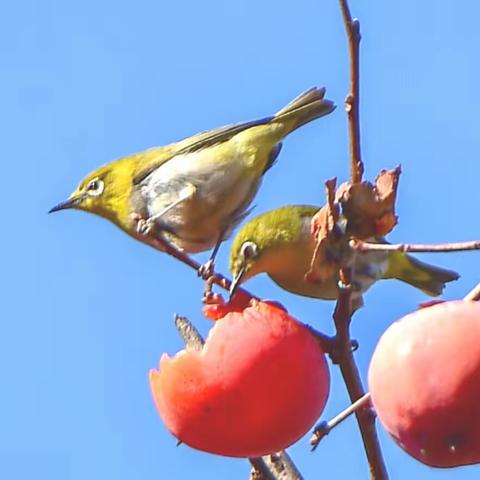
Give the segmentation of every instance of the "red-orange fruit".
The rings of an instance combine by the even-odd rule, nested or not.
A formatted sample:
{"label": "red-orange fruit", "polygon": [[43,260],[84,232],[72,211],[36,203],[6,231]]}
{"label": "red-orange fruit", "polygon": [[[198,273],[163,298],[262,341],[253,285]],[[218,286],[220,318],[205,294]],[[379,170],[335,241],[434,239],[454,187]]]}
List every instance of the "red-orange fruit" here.
{"label": "red-orange fruit", "polygon": [[329,393],[329,374],[324,354],[307,328],[283,310],[266,303],[255,301],[241,312],[235,310],[217,321],[211,330],[202,351],[187,349],[178,353],[172,358],[165,354],[161,357],[159,370],[150,371],[150,384],[155,403],[161,417],[172,434],[186,444],[203,451],[234,457],[255,457],[275,452],[291,445],[308,431],[323,411]]}
{"label": "red-orange fruit", "polygon": [[454,301],[439,304],[411,313],[389,327],[380,339],[370,363],[368,379],[373,404],[384,427],[404,450],[425,464],[438,467],[451,467],[480,462],[480,304],[476,302]]}

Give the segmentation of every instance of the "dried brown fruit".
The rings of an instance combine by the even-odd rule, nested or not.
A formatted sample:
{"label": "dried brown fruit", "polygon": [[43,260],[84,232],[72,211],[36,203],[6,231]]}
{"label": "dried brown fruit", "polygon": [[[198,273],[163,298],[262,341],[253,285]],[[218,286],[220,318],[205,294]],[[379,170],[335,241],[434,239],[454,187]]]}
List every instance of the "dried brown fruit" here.
{"label": "dried brown fruit", "polygon": [[342,212],[347,221],[347,234],[361,240],[385,235],[391,231],[397,223],[397,217],[395,213],[395,203],[399,178],[401,171],[400,166],[392,170],[382,170],[377,177],[374,185],[368,182],[363,182],[356,184],[343,183],[336,192],[336,201],[342,205]]}
{"label": "dried brown fruit", "polygon": [[312,283],[321,283],[337,273],[339,266],[337,262],[328,255],[328,248],[336,242],[335,228],[339,219],[339,206],[335,202],[335,195],[336,179],[334,178],[325,182],[327,199],[327,204],[318,211],[312,219],[311,226],[311,231],[316,240],[316,247],[311,261],[310,270],[305,274],[305,279]]}

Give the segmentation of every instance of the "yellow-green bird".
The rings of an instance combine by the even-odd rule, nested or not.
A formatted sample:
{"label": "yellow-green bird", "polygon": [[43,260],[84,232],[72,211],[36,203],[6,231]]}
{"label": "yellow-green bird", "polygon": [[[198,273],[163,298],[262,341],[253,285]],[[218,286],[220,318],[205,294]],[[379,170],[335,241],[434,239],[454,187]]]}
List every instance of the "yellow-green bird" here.
{"label": "yellow-green bird", "polygon": [[[243,226],[234,239],[230,254],[230,270],[233,276],[231,296],[241,283],[260,273],[265,273],[282,288],[295,294],[322,299],[337,299],[339,278],[335,275],[321,283],[310,283],[305,280],[305,275],[309,269],[315,246],[315,240],[311,234],[311,220],[320,207],[294,205],[279,208],[263,214],[253,219]],[[356,254],[354,266],[354,284],[356,292],[353,301],[354,309],[362,305],[362,294],[375,282],[380,279],[397,279],[407,283],[432,296],[440,295],[446,283],[458,279],[459,275],[455,272],[424,263],[402,252],[375,252]],[[330,253],[333,259],[339,253],[332,250]],[[385,243],[384,239],[374,240]]]}
{"label": "yellow-green bird", "polygon": [[328,114],[335,109],[334,103],[324,98],[325,88],[312,88],[299,96],[273,116],[254,121],[231,125],[198,134],[170,145],[154,148],[116,160],[99,168],[86,176],[67,200],[52,208],[50,212],[71,208],[79,209],[99,215],[111,221],[133,237],[156,248],[162,249],[162,240],[186,252],[193,253],[215,248],[213,256],[221,243],[244,217],[260,185],[263,174],[272,166],[280,151],[283,138],[296,129],[313,120]]}

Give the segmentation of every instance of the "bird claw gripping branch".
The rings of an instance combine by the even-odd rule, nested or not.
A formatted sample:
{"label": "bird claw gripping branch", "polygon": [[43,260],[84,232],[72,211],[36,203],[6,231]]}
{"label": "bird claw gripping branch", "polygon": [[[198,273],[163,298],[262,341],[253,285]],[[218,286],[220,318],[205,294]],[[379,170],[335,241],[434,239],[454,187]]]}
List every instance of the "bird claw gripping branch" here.
{"label": "bird claw gripping branch", "polygon": [[146,219],[139,217],[137,220],[136,230],[139,235],[144,236],[148,236],[151,232],[154,227],[154,222],[150,219]]}
{"label": "bird claw gripping branch", "polygon": [[200,266],[197,272],[199,277],[206,281],[211,278],[214,274],[214,259],[211,258],[205,263]]}

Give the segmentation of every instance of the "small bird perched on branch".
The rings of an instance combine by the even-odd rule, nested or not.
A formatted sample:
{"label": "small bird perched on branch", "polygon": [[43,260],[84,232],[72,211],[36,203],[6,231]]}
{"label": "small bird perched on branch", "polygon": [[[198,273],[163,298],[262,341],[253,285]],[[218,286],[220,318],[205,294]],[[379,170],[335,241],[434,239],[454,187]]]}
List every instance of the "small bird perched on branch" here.
{"label": "small bird perched on branch", "polygon": [[[283,289],[299,295],[323,299],[336,299],[338,292],[338,271],[322,282],[310,282],[304,277],[309,270],[316,243],[315,239],[311,233],[311,220],[320,207],[295,205],[282,207],[268,212],[256,217],[243,226],[234,239],[230,254],[230,270],[233,276],[233,280],[230,292],[232,296],[239,285],[259,273],[265,273]],[[357,308],[362,305],[361,294],[378,280],[391,278],[403,281],[421,290],[432,297],[440,295],[446,283],[458,279],[459,275],[455,272],[424,263],[402,252],[376,252],[356,253],[353,267],[354,275],[353,282],[354,292],[352,296],[353,307]],[[333,249],[327,253],[334,258],[342,253]],[[377,238],[376,242],[385,243],[384,238]]]}
{"label": "small bird perched on branch", "polygon": [[248,213],[248,209],[259,187],[264,173],[271,168],[280,151],[283,138],[298,128],[333,111],[335,107],[334,103],[324,98],[325,88],[312,88],[299,96],[273,116],[254,121],[231,125],[200,133],[176,143],[151,149],[116,160],[97,169],[84,178],[69,199],[52,208],[49,213],[72,208],[94,213],[111,221],[133,237],[156,248],[163,250],[166,244],[189,253],[204,251],[214,248],[208,267],[212,266],[213,260],[220,244]]}

